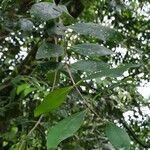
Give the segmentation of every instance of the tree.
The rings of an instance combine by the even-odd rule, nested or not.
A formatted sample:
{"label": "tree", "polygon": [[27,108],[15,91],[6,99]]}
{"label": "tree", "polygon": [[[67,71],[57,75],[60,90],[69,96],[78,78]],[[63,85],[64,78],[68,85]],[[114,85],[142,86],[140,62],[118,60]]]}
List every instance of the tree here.
{"label": "tree", "polygon": [[[0,7],[0,12],[1,16],[0,21],[0,64],[1,68],[0,73],[0,137],[0,149],[22,150],[25,149],[72,149],[83,149],[87,150],[96,149],[146,149],[150,148],[149,138],[149,116],[144,114],[141,109],[144,107],[149,107],[149,101],[141,96],[136,89],[143,81],[149,82],[150,69],[148,37],[148,23],[149,21],[147,15],[149,1],[140,1],[100,0],[54,0],[56,1],[49,0],[40,2],[33,0],[2,0]],[[135,118],[131,117],[127,120],[124,115],[129,110],[134,112]],[[138,119],[140,115],[143,119]]]}

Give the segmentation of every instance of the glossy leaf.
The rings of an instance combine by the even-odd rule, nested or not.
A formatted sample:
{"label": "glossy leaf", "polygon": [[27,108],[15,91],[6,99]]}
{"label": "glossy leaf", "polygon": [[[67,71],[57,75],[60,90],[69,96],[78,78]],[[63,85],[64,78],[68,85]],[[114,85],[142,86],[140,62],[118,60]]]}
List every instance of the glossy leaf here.
{"label": "glossy leaf", "polygon": [[79,70],[85,72],[92,72],[90,73],[97,72],[103,70],[109,69],[110,68],[108,64],[103,62],[94,61],[88,60],[81,60],[71,65],[72,69],[77,70]]}
{"label": "glossy leaf", "polygon": [[41,3],[37,3],[33,5],[30,11],[31,15],[32,15],[37,18],[41,20],[42,21],[47,21],[51,19],[57,18],[58,17],[64,12],[68,13],[67,8],[63,5],[58,5],[58,6],[52,3],[48,2],[39,2]]}
{"label": "glossy leaf", "polygon": [[53,44],[49,43],[43,42],[39,48],[36,54],[36,59],[48,58],[53,57],[58,57],[63,55],[64,53],[63,49],[58,45]]}
{"label": "glossy leaf", "polygon": [[54,91],[49,93],[44,99],[39,106],[35,109],[34,114],[35,118],[36,117],[44,113],[46,113],[52,111],[60,106],[64,101],[68,94],[72,88],[73,87],[64,87],[66,88],[62,88],[54,90]]}
{"label": "glossy leaf", "polygon": [[47,149],[49,150],[57,148],[57,145],[62,141],[71,136],[73,136],[74,133],[79,129],[83,122],[84,121],[85,111],[81,111],[83,112],[79,112],[73,115],[66,118],[59,122],[53,127],[49,130],[47,140]]}
{"label": "glossy leaf", "polygon": [[106,124],[105,133],[109,140],[113,145],[115,148],[119,150],[120,149],[126,150],[130,150],[130,139],[126,131],[115,125],[114,123],[109,122]]}
{"label": "glossy leaf", "polygon": [[114,53],[110,50],[104,47],[97,44],[89,43],[82,43],[84,44],[80,44],[72,46],[71,49],[75,52],[85,56],[101,56],[110,55]]}
{"label": "glossy leaf", "polygon": [[77,23],[68,27],[69,28],[73,29],[73,31],[77,32],[84,35],[90,35],[98,38],[104,41],[109,41],[120,42],[124,39],[123,38],[122,34],[116,31],[115,30],[105,26],[103,26],[99,24],[91,23]]}

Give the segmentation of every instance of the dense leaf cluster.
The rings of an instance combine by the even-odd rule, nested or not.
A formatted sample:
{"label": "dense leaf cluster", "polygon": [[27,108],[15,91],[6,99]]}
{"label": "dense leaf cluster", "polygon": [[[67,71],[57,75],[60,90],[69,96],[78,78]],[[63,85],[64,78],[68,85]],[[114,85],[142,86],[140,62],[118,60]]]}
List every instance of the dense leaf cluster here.
{"label": "dense leaf cluster", "polygon": [[[144,108],[150,108],[149,99],[145,99],[137,90],[137,86],[144,82],[149,82],[150,72],[149,33],[148,7],[150,3],[146,1],[94,0],[48,0],[44,1],[30,0],[2,0],[0,3],[0,99],[0,149],[5,150],[46,149],[51,150],[55,149],[70,150],[90,150],[105,149],[109,150],[116,149],[146,149],[150,148],[150,144],[149,127],[150,117],[141,110]],[[124,116],[129,111],[133,111],[133,115],[128,118]]]}

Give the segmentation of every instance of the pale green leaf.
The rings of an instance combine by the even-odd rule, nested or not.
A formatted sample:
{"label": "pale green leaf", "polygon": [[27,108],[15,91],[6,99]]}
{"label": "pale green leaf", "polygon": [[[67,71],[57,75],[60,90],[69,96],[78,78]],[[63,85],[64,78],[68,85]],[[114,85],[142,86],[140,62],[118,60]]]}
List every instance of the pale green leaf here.
{"label": "pale green leaf", "polygon": [[23,30],[25,32],[31,32],[33,29],[34,25],[30,20],[26,19],[22,19],[20,20],[20,24],[21,30]]}
{"label": "pale green leaf", "polygon": [[79,129],[83,122],[84,121],[85,111],[81,111],[83,112],[79,112],[68,117],[59,122],[49,130],[47,140],[47,149],[49,150],[57,148],[57,145],[62,141],[71,136],[73,136],[74,133]]}
{"label": "pale green leaf", "polygon": [[72,46],[71,49],[72,50],[75,52],[85,56],[102,56],[114,54],[112,51],[104,47],[97,44],[91,43],[82,43],[84,44],[80,44]]}
{"label": "pale green leaf", "polygon": [[91,23],[77,23],[68,27],[69,28],[73,29],[73,31],[77,32],[84,35],[90,35],[98,38],[104,41],[109,41],[120,42],[124,39],[123,38],[122,34],[109,27],[103,26],[99,24]]}
{"label": "pale green leaf", "polygon": [[114,123],[109,122],[106,124],[105,133],[109,140],[113,145],[115,148],[119,150],[119,149],[126,150],[130,150],[130,139],[126,131],[115,125]]}
{"label": "pale green leaf", "polygon": [[26,89],[29,89],[30,87],[30,85],[26,83],[24,84],[22,84],[17,87],[16,91],[17,95],[18,95]]}
{"label": "pale green leaf", "polygon": [[67,87],[63,88],[57,89],[52,92],[49,93],[44,99],[39,106],[35,109],[34,113],[35,117],[36,117],[44,113],[46,113],[52,111],[60,106],[64,101],[68,94],[72,88],[73,87]]}

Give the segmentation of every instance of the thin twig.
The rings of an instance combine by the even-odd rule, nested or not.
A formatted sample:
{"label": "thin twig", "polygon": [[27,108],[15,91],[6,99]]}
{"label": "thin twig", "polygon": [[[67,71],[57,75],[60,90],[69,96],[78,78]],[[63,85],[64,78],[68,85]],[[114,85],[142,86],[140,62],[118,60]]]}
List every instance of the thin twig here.
{"label": "thin twig", "polygon": [[[33,127],[29,132],[26,137],[26,138],[30,136],[32,133],[38,126],[41,122],[42,118],[43,120],[44,115],[41,115],[37,122],[36,123]],[[55,72],[53,84],[51,91],[51,93],[54,89],[56,81],[57,75],[57,69]],[[22,148],[24,144],[26,141],[26,139],[23,139],[19,148],[19,150],[22,150]]]}
{"label": "thin twig", "polygon": [[90,102],[87,102],[88,100],[84,98],[82,94],[78,88],[77,85],[74,80],[71,72],[67,64],[66,63],[66,68],[70,77],[71,81],[72,81],[73,85],[80,96],[82,98],[84,103],[90,111],[94,113],[96,117],[97,116],[100,120],[101,118],[94,109],[92,105],[88,103]]}

